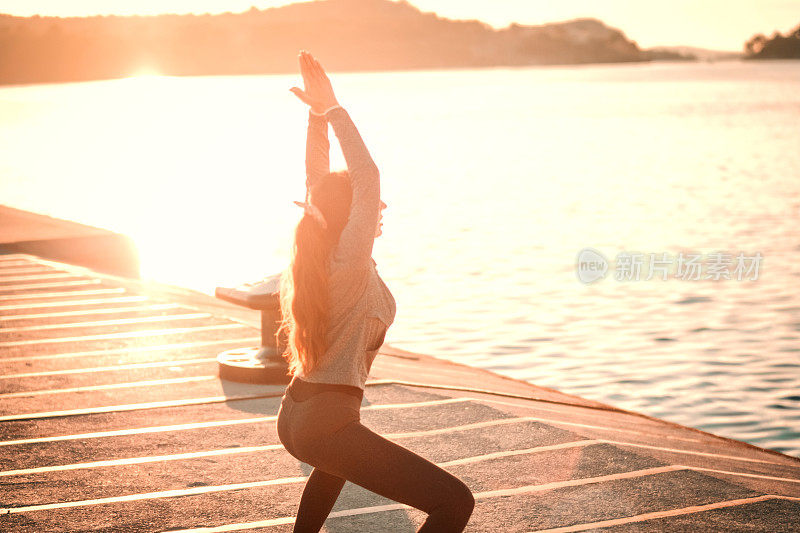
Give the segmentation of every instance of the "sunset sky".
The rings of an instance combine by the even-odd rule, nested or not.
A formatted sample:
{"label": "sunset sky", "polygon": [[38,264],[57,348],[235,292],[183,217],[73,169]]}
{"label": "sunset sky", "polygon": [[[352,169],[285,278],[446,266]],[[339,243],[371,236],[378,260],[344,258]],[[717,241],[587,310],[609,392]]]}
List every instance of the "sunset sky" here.
{"label": "sunset sky", "polygon": [[[662,45],[686,45],[722,50],[741,50],[744,42],[755,33],[771,34],[776,30],[784,32],[800,24],[800,0],[674,0],[657,2],[636,0],[565,0],[557,2],[546,0],[413,0],[409,2],[425,11],[433,11],[444,17],[459,19],[479,19],[501,29],[510,23],[537,24],[581,17],[595,17],[622,30],[642,47]],[[35,14],[57,16],[82,16],[100,14],[119,14],[198,13],[241,12],[253,6],[264,8],[294,3],[286,0],[139,0],[135,2],[118,0],[0,0],[0,13],[28,16]]]}

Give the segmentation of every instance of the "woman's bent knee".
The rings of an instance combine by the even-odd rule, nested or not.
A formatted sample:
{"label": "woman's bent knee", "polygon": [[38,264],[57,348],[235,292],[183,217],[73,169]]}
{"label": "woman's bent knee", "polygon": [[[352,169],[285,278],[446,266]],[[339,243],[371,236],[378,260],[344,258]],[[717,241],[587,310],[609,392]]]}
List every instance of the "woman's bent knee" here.
{"label": "woman's bent knee", "polygon": [[474,497],[470,489],[462,480],[448,472],[448,481],[446,490],[444,492],[449,495],[449,499],[465,507],[473,507],[475,502]]}
{"label": "woman's bent knee", "polygon": [[474,510],[475,503],[475,499],[473,494],[466,484],[459,480],[454,489],[454,495],[453,499],[454,503],[454,507],[459,517],[462,517],[465,525]]}
{"label": "woman's bent knee", "polygon": [[475,503],[475,498],[468,486],[459,479],[453,476],[450,480],[446,489],[442,491],[440,495],[443,498],[431,514],[437,514],[439,519],[448,524],[448,526],[460,531],[465,527],[474,509]]}

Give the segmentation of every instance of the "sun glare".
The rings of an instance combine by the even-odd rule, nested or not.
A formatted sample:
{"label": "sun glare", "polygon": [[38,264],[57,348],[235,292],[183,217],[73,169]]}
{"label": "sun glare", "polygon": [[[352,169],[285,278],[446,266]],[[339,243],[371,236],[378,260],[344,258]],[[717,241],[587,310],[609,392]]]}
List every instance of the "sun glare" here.
{"label": "sun glare", "polygon": [[147,66],[141,67],[132,73],[127,79],[149,79],[163,77],[163,74],[154,68]]}

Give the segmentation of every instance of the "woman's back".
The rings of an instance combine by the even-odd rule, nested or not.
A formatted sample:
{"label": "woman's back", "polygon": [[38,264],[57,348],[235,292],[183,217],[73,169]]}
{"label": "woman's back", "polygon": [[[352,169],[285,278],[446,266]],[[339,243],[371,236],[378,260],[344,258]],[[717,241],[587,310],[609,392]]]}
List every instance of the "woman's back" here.
{"label": "woman's back", "polygon": [[[346,384],[363,388],[379,343],[392,323],[396,312],[396,303],[389,289],[377,273],[375,261],[371,257],[380,207],[380,175],[357,129],[346,111],[339,107],[329,111],[324,118],[309,114],[309,141],[307,161],[307,168],[325,172],[328,161],[314,161],[327,156],[327,125],[329,120],[338,139],[348,167],[352,190],[350,216],[331,254],[329,266],[328,299],[329,326],[327,332],[328,349],[311,372],[299,374],[305,381]],[[310,185],[320,177],[309,174]]]}

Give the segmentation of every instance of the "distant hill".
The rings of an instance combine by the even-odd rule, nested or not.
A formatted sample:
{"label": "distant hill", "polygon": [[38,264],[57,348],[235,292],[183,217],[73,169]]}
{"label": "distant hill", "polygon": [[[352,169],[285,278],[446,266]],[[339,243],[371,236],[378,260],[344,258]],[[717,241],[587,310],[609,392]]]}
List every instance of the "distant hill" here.
{"label": "distant hill", "polygon": [[379,70],[623,62],[648,60],[647,56],[620,31],[591,18],[536,26],[513,24],[499,31],[477,20],[454,21],[423,12],[403,0],[323,0],[239,13],[193,15],[54,17],[0,15],[0,83],[56,82],[126,77],[143,70],[169,75],[208,75],[282,73],[297,72],[297,52],[301,49],[311,50],[330,71]]}
{"label": "distant hill", "polygon": [[689,60],[712,61],[718,61],[738,59],[742,57],[741,53],[737,52],[712,50],[701,48],[686,46],[658,46],[643,51],[652,60]]}
{"label": "distant hill", "polygon": [[770,39],[762,34],[755,35],[745,43],[745,59],[800,59],[800,26],[788,32],[785,36],[776,31]]}
{"label": "distant hill", "polygon": [[699,58],[693,54],[680,49],[682,47],[670,47],[662,46],[660,47],[655,47],[643,50],[642,52],[650,61],[695,61]]}

